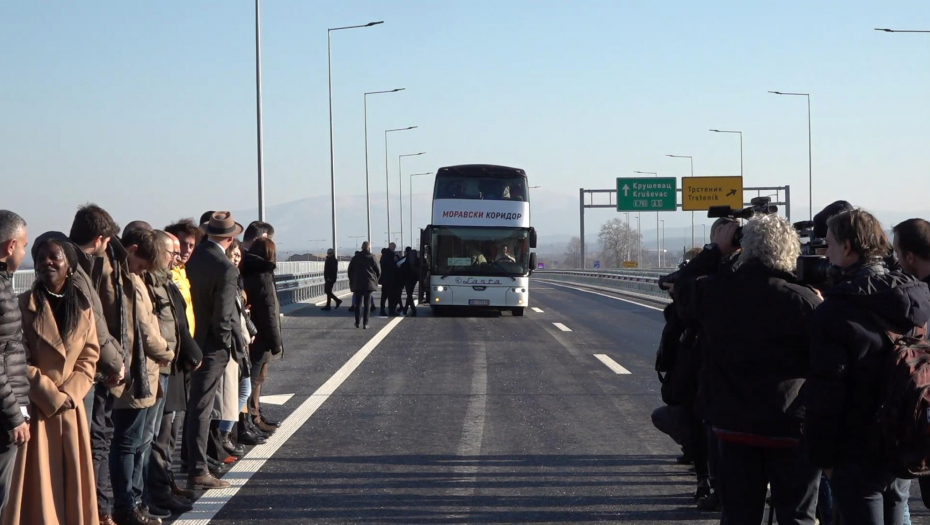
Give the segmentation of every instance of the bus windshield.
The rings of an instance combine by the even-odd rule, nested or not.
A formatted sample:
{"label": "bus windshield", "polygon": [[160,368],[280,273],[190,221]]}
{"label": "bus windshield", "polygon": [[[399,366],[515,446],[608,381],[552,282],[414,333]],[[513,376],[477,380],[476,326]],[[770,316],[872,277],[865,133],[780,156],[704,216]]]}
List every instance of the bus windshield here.
{"label": "bus windshield", "polygon": [[523,228],[440,227],[434,227],[433,232],[433,273],[437,275],[465,274],[474,275],[526,276],[529,257],[528,230]]}

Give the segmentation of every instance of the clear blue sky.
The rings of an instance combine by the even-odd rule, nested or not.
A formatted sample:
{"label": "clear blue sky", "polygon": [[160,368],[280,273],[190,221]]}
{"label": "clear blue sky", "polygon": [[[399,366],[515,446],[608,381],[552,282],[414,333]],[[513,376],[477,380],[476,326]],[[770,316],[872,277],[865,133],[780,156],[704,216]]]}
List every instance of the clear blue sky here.
{"label": "clear blue sky", "polygon": [[[696,175],[730,175],[739,173],[738,136],[708,133],[709,127],[744,131],[746,185],[792,185],[796,220],[807,207],[807,114],[803,98],[769,96],[768,89],[812,93],[815,208],[839,197],[876,210],[929,211],[930,118],[930,35],[884,34],[872,28],[930,29],[930,5],[925,1],[888,2],[482,1],[332,1],[264,0],[262,9],[265,153],[269,205],[329,193],[326,54],[326,28],[384,20],[384,26],[333,33],[334,114],[338,192],[347,195],[364,195],[363,92],[405,86],[405,93],[368,97],[373,191],[384,191],[383,129],[419,125],[419,130],[393,134],[390,160],[395,190],[397,154],[427,151],[427,156],[404,160],[406,173],[466,162],[488,162],[524,167],[540,191],[536,200],[577,202],[578,187],[604,188],[637,169],[675,176],[687,175],[687,161],[665,158],[666,153],[694,155]],[[81,2],[0,2],[0,174],[5,188],[0,206],[17,209],[40,229],[67,228],[76,205],[92,199],[112,210],[121,222],[144,217],[156,223],[209,209],[249,209],[255,202],[254,2],[247,0],[131,2],[85,0]],[[577,230],[576,213],[565,218],[565,233]],[[676,214],[667,224],[688,224],[687,214]],[[598,211],[589,220],[602,221],[615,215]],[[360,210],[339,210],[341,218]]]}

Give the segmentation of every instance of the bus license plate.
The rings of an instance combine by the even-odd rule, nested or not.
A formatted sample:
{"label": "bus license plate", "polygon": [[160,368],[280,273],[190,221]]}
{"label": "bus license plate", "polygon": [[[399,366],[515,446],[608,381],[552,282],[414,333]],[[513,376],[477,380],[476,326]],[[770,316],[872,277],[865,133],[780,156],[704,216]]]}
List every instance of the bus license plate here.
{"label": "bus license plate", "polygon": [[469,300],[469,305],[478,306],[489,306],[490,304],[490,300],[486,299],[473,299]]}

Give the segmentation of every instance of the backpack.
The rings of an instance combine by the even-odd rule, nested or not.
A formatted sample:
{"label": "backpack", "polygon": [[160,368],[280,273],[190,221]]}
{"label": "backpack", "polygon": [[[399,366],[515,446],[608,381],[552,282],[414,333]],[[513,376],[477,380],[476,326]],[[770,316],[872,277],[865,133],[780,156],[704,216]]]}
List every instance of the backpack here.
{"label": "backpack", "polygon": [[882,381],[883,401],[876,414],[876,427],[881,446],[892,474],[901,479],[930,476],[930,342],[926,340],[927,326],[917,327],[907,336],[896,333],[884,320],[878,318],[893,347],[884,366]]}

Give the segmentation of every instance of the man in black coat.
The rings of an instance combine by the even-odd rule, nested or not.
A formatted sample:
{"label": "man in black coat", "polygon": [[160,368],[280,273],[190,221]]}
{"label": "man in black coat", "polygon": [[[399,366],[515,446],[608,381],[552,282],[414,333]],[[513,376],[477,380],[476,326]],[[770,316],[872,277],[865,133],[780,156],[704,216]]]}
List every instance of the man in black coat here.
{"label": "man in black coat", "polygon": [[754,217],[744,226],[741,255],[732,272],[719,273],[697,281],[692,304],[704,338],[705,380],[701,385],[706,403],[705,415],[720,443],[723,519],[727,523],[758,523],[762,521],[768,483],[772,488],[773,505],[779,523],[814,524],[821,471],[808,462],[801,445],[801,430],[804,412],[801,391],[809,371],[810,355],[810,324],[821,299],[813,288],[798,284],[792,272],[800,250],[798,234],[787,221],[774,215]]}
{"label": "man in black coat", "polygon": [[336,305],[335,308],[338,309],[341,305],[343,301],[334,295],[333,289],[338,277],[338,261],[335,256],[334,249],[328,249],[327,256],[324,265],[324,280],[325,292],[327,299],[326,305],[320,310],[327,311],[331,311],[331,302],[335,301]]}
{"label": "man in black coat", "polygon": [[896,478],[889,470],[877,438],[880,433],[875,421],[882,399],[883,376],[892,344],[885,331],[887,325],[903,335],[930,321],[930,293],[926,284],[900,270],[887,267],[885,260],[893,250],[877,218],[864,211],[852,209],[828,220],[826,255],[839,272],[834,285],[824,292],[825,300],[815,313],[812,325],[812,347],[810,376],[805,387],[806,404],[805,433],[813,463],[828,472],[837,505],[846,524],[902,523],[907,503],[910,481]]}
{"label": "man in black coat", "polygon": [[371,295],[378,287],[378,279],[383,275],[371,253],[370,243],[366,241],[362,245],[362,250],[356,254],[350,262],[348,272],[351,277],[356,306],[355,317],[355,327],[359,328],[360,313],[364,312],[364,329],[368,328],[369,307]]}
{"label": "man in black coat", "polygon": [[389,312],[384,309],[387,302],[389,309],[390,316],[396,315],[396,306],[398,273],[396,248],[396,244],[391,242],[387,248],[382,249],[380,262],[381,272],[380,276],[381,290],[381,316],[387,316]]}
{"label": "man in black coat", "polygon": [[19,215],[7,210],[0,210],[0,424],[0,506],[0,512],[6,503],[18,448],[30,440],[28,407],[29,403],[29,382],[27,378],[27,362],[22,337],[21,313],[13,288],[13,275],[25,257],[25,249],[28,239],[26,223]]}
{"label": "man in black coat", "polygon": [[211,415],[216,389],[223,376],[234,346],[234,337],[241,337],[240,320],[237,308],[238,280],[239,273],[226,256],[226,251],[235,237],[242,233],[243,227],[235,222],[230,212],[214,212],[205,228],[206,238],[195,250],[186,266],[187,274],[191,284],[191,293],[195,316],[195,339],[203,354],[202,366],[192,374],[190,398],[186,431],[192,439],[188,439],[188,488],[193,490],[229,487],[229,483],[215,478],[208,470],[207,451]]}

